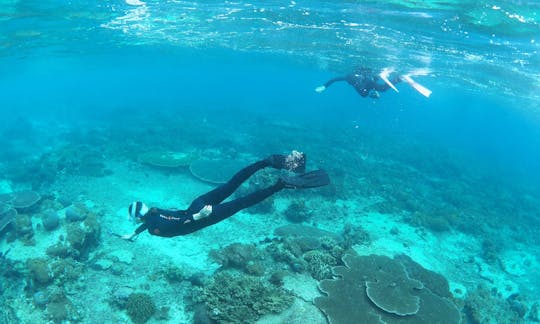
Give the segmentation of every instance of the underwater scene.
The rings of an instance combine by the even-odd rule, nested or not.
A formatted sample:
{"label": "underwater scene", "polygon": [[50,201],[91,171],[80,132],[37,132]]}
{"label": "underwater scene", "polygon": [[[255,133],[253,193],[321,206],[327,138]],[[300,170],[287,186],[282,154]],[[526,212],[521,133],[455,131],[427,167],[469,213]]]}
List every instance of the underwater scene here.
{"label": "underwater scene", "polygon": [[0,323],[290,323],[295,324],[446,323],[540,323],[540,3],[536,1],[375,0],[305,1],[228,1],[134,0],[70,1],[0,0]]}

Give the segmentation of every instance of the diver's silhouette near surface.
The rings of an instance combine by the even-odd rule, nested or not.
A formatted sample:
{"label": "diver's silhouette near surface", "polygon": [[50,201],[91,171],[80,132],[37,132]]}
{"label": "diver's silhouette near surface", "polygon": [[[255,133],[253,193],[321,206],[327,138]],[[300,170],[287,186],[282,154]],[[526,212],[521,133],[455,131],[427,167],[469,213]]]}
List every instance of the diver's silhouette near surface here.
{"label": "diver's silhouette near surface", "polygon": [[[375,73],[372,69],[366,68],[360,68],[347,75],[336,77],[327,81],[324,85],[320,86],[315,89],[319,93],[324,91],[335,82],[345,81],[349,84],[363,97],[368,97],[376,99],[380,97],[380,92],[385,92],[392,87],[382,79],[380,75]],[[399,75],[398,75],[389,80],[393,85],[402,81]]]}
{"label": "diver's silhouette near surface", "polygon": [[[329,80],[323,85],[317,87],[315,91],[319,93],[323,92],[331,85],[336,82],[345,81],[351,85],[362,97],[368,97],[376,99],[380,98],[380,92],[384,92],[391,88],[396,92],[399,92],[395,85],[396,84],[403,81],[413,88],[416,91],[428,99],[431,95],[432,91],[421,84],[413,80],[412,76],[424,76],[429,74],[429,69],[414,69],[404,74],[394,74],[394,68],[384,68],[377,74],[372,69],[366,68],[360,68],[347,75],[334,78]],[[392,78],[389,77],[393,74]]]}

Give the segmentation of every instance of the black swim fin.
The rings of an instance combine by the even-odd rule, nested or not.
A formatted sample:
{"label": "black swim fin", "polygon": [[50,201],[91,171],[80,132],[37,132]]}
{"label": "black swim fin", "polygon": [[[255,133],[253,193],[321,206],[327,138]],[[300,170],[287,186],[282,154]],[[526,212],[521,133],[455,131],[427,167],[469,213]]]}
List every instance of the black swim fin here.
{"label": "black swim fin", "polygon": [[284,184],[285,188],[299,189],[321,187],[330,184],[330,180],[328,174],[323,170],[317,170],[294,176],[281,176],[280,181]]}

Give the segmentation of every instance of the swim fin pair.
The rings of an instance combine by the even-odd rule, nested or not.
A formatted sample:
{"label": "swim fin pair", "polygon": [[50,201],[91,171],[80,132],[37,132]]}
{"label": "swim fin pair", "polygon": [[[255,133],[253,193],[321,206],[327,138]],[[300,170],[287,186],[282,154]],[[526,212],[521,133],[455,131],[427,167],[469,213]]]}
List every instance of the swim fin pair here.
{"label": "swim fin pair", "polygon": [[328,174],[323,170],[317,170],[293,176],[284,176],[280,177],[280,181],[284,186],[285,188],[296,189],[301,189],[321,187],[330,184],[330,180]]}

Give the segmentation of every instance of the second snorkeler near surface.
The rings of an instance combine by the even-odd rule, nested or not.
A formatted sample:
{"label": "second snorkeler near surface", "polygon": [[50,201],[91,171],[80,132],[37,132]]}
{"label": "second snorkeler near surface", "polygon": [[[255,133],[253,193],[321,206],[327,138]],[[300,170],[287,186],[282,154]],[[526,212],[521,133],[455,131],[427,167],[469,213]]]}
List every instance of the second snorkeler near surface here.
{"label": "second snorkeler near surface", "polygon": [[393,69],[383,69],[380,73],[376,73],[373,69],[363,67],[353,71],[352,73],[346,75],[333,78],[329,80],[323,85],[317,87],[315,91],[320,93],[324,91],[335,82],[344,81],[346,82],[354,88],[360,96],[376,99],[380,98],[380,93],[392,89],[399,92],[395,85],[403,81],[410,85],[414,89],[426,97],[430,96],[432,92],[412,79],[412,75],[421,75],[419,70],[407,74],[399,75],[394,73]]}

